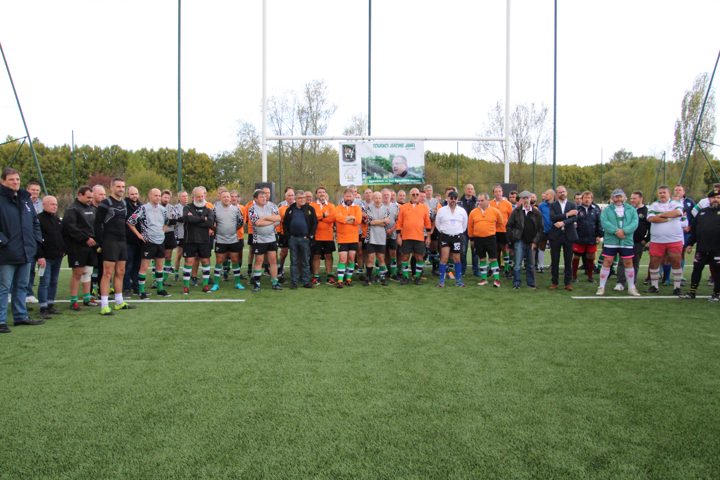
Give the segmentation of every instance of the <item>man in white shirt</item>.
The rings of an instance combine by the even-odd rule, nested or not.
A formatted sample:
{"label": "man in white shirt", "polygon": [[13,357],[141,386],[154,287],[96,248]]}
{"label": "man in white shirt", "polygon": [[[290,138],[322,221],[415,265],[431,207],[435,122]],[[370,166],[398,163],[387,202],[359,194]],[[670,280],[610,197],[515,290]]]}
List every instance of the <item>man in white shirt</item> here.
{"label": "man in white shirt", "polygon": [[447,264],[451,251],[457,274],[456,286],[464,286],[461,280],[462,267],[460,255],[462,248],[462,235],[466,231],[468,222],[468,216],[465,209],[457,206],[458,199],[458,195],[456,191],[450,191],[448,194],[448,205],[442,207],[438,210],[435,222],[435,227],[440,233],[441,258],[439,267],[440,275],[440,279],[438,287],[444,287],[444,283],[447,269]]}
{"label": "man in white shirt", "polygon": [[684,234],[682,224],[684,214],[683,205],[678,201],[671,199],[671,193],[668,186],[662,185],[658,190],[659,200],[650,205],[648,209],[648,220],[651,224],[651,241],[649,251],[651,257],[650,261],[649,270],[652,285],[646,293],[659,293],[659,266],[666,252],[671,264],[672,274],[674,284],[674,295],[682,294],[681,288],[682,270],[681,265],[684,240]]}

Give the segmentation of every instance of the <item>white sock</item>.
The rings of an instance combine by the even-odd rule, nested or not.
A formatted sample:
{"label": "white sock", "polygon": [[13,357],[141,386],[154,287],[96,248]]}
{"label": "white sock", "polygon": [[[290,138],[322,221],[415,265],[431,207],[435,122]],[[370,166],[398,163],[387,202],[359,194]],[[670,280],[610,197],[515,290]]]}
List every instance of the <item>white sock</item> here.
{"label": "white sock", "polygon": [[680,288],[681,286],[682,276],[683,270],[681,269],[673,269],[671,270],[674,284],[674,288]]}
{"label": "white sock", "polygon": [[101,308],[103,308],[108,307],[108,296],[102,296],[101,294]]}
{"label": "white sock", "polygon": [[600,276],[600,288],[605,288],[611,269],[608,267],[604,267],[604,265],[601,269]]}
{"label": "white sock", "polygon": [[116,293],[115,296],[115,304],[118,305],[118,306],[123,304],[124,302],[122,293]]}
{"label": "white sock", "polygon": [[545,251],[543,250],[539,250],[538,253],[538,266],[543,269],[544,263]]}
{"label": "white sock", "polygon": [[625,273],[627,281],[628,287],[630,288],[634,286],[635,284],[635,275],[634,268],[626,268]]}

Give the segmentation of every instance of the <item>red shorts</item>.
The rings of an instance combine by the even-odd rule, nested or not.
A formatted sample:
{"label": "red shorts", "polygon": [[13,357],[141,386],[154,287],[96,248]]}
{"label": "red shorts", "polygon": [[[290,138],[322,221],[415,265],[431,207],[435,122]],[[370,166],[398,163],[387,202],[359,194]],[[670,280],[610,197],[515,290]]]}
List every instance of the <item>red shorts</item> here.
{"label": "red shorts", "polygon": [[582,244],[573,244],[573,252],[578,254],[587,253],[596,253],[597,251],[597,245],[595,244],[590,245]]}
{"label": "red shorts", "polygon": [[683,241],[680,241],[668,243],[657,243],[650,241],[649,253],[651,257],[663,257],[667,251],[677,254],[682,254],[683,248]]}

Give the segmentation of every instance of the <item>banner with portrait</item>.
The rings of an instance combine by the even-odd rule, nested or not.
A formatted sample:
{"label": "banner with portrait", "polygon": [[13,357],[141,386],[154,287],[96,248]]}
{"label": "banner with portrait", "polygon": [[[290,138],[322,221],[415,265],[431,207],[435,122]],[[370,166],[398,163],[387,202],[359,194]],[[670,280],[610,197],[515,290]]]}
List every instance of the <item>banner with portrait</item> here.
{"label": "banner with portrait", "polygon": [[352,184],[357,185],[421,184],[425,183],[424,142],[420,141],[373,141],[343,142],[339,144],[340,158],[340,185],[347,186]]}

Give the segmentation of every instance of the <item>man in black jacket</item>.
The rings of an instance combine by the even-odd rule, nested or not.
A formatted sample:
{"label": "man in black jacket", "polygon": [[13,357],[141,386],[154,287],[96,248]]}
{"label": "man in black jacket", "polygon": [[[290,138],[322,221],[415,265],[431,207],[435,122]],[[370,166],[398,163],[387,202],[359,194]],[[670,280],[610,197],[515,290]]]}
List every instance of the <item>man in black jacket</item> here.
{"label": "man in black jacket", "polygon": [[[650,224],[647,219],[648,209],[647,205],[644,205],[643,192],[638,190],[631,194],[630,204],[635,208],[638,214],[639,224],[633,235],[634,246],[633,248],[634,252],[633,263],[636,281],[637,282],[640,262],[645,247],[650,241]],[[627,283],[624,263],[620,261],[617,271],[617,284],[614,289],[616,291],[623,291]]]}
{"label": "man in black jacket", "polygon": [[713,264],[714,274],[714,281],[713,294],[710,299],[711,302],[720,302],[720,190],[714,188],[708,195],[710,205],[698,212],[692,225],[688,242],[687,253],[691,253],[693,245],[697,244],[697,250],[694,261],[691,282],[690,292],[679,297],[686,299],[694,299],[701,279],[702,272],[706,264]]}
{"label": "man in black jacket", "polygon": [[[141,251],[142,243],[138,237],[132,233],[127,225],[125,225],[125,232],[127,247],[127,257],[125,273],[123,281],[123,293],[124,297],[130,298],[133,293],[139,296],[139,281],[138,277],[141,261]],[[126,220],[140,209],[139,192],[136,187],[130,186],[127,190],[127,194],[124,199],[126,210]]]}
{"label": "man in black jacket", "polygon": [[526,278],[527,286],[535,288],[534,256],[533,252],[542,238],[544,231],[542,214],[539,209],[530,205],[531,192],[523,191],[519,194],[520,202],[512,212],[507,223],[507,233],[508,239],[514,250],[515,254],[513,289],[519,289],[521,282],[521,270],[523,259],[525,260]]}
{"label": "man in black jacket", "polygon": [[310,281],[309,259],[311,243],[313,243],[318,221],[315,209],[306,203],[305,191],[299,190],[295,192],[295,202],[286,209],[283,221],[283,231],[288,241],[291,261],[291,289],[296,289],[298,284],[298,275],[300,271],[300,280],[305,288],[314,288]]}
{"label": "man in black jacket", "polygon": [[551,260],[552,284],[550,289],[555,291],[558,287],[559,279],[559,266],[561,250],[562,250],[565,264],[564,277],[565,289],[570,291],[574,290],[571,285],[572,277],[572,268],[573,246],[574,242],[578,240],[575,224],[577,220],[578,211],[574,202],[567,200],[567,189],[563,186],[558,186],[556,201],[550,205],[550,218],[553,223],[547,238],[551,241]]}
{"label": "man in black jacket", "polygon": [[202,274],[204,282],[203,293],[209,293],[211,288],[207,285],[210,274],[210,258],[212,251],[209,229],[214,228],[215,220],[213,209],[205,203],[205,197],[206,189],[200,185],[192,190],[193,202],[188,203],[183,210],[183,220],[185,228],[185,242],[183,252],[183,256],[185,260],[183,270],[183,278],[184,284],[183,295],[188,295],[193,265],[197,254],[202,266]]}
{"label": "man in black jacket", "polygon": [[[20,187],[20,176],[18,171],[11,168],[5,168],[1,173],[2,183],[0,190],[0,333],[9,333],[7,319],[8,294],[12,286],[12,312],[15,326],[44,324],[43,321],[34,321],[28,316],[25,302],[31,264],[35,258],[38,243],[42,242],[41,234],[36,212],[33,206],[30,193]],[[43,258],[39,263],[41,268],[45,265]],[[17,282],[12,282],[17,276]]]}
{"label": "man in black jacket", "polygon": [[43,201],[43,211],[37,215],[43,240],[38,246],[37,255],[38,260],[44,258],[46,267],[44,274],[40,279],[38,293],[41,319],[51,319],[53,315],[58,315],[62,312],[54,308],[54,304],[62,261],[65,254],[65,248],[62,223],[60,219],[56,214],[58,207],[57,199],[52,196],[44,196]]}
{"label": "man in black jacket", "polygon": [[578,219],[576,225],[578,240],[574,242],[573,249],[574,254],[573,263],[573,282],[578,283],[577,273],[579,265],[580,259],[584,257],[584,264],[588,278],[588,282],[593,283],[597,283],[593,278],[594,262],[597,251],[597,246],[604,233],[600,221],[601,209],[593,203],[593,195],[591,191],[586,191],[581,194],[581,204],[577,206],[578,214]]}
{"label": "man in black jacket", "polygon": [[97,266],[98,262],[94,230],[95,208],[92,204],[93,198],[93,190],[88,186],[81,186],[77,193],[77,200],[67,207],[63,219],[63,232],[68,258],[68,263],[72,271],[72,276],[70,281],[71,309],[77,311],[83,310],[78,303],[78,293],[80,282],[83,286],[84,303],[90,302],[91,298],[90,289],[90,284],[93,267]]}

